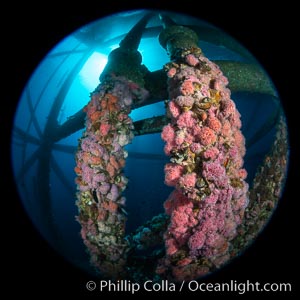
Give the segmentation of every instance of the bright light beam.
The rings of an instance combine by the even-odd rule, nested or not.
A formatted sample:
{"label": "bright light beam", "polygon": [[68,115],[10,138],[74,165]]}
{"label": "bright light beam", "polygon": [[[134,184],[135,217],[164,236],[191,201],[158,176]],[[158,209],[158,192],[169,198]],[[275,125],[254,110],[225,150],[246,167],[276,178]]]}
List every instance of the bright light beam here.
{"label": "bright light beam", "polygon": [[80,79],[87,89],[92,91],[99,83],[99,77],[107,63],[107,56],[98,52],[94,52],[86,62],[79,74],[80,78]]}

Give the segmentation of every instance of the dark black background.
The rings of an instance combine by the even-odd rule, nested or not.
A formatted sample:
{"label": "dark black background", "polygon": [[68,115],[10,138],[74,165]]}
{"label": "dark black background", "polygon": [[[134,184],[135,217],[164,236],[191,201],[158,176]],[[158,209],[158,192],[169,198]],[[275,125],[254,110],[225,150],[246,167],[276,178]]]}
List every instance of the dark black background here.
{"label": "dark black background", "polygon": [[[2,14],[1,25],[2,39],[1,48],[2,66],[0,123],[1,137],[1,188],[2,194],[0,198],[1,232],[2,274],[5,278],[1,285],[2,292],[17,293],[27,296],[35,295],[68,296],[101,296],[100,292],[87,292],[84,284],[92,278],[72,266],[51,249],[39,235],[24,212],[12,180],[9,154],[11,127],[14,113],[18,100],[27,81],[41,60],[58,42],[78,28],[105,15],[125,10],[140,8],[167,9],[185,13],[201,18],[224,30],[243,44],[259,61],[270,75],[278,90],[286,113],[289,127],[291,151],[289,174],[283,198],[271,221],[252,247],[247,250],[244,255],[213,276],[209,277],[207,281],[251,280],[253,282],[292,282],[294,291],[296,290],[296,275],[298,268],[299,252],[297,244],[299,239],[299,226],[297,221],[299,194],[297,187],[299,163],[296,146],[299,124],[297,119],[298,109],[297,104],[300,100],[299,67],[299,47],[295,44],[299,36],[295,29],[297,21],[296,8],[287,2],[263,6],[252,1],[241,1],[237,4],[231,4],[226,1],[221,5],[214,0],[208,3],[184,1],[176,4],[164,4],[160,1],[142,1],[144,4],[127,1],[99,1],[93,5],[83,1],[77,4],[73,2],[66,6],[59,3],[41,1],[38,5],[9,3],[7,7],[1,9]],[[195,291],[191,296],[205,297]]]}

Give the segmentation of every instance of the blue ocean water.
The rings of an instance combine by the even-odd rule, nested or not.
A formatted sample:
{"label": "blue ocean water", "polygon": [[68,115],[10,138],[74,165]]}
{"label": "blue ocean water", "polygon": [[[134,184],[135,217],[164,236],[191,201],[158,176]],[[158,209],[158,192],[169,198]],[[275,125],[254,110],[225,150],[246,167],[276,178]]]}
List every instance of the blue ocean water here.
{"label": "blue ocean water", "polygon": [[[78,213],[76,205],[75,164],[75,153],[83,128],[53,143],[47,143],[52,138],[47,135],[55,134],[58,126],[63,124],[88,103],[90,94],[99,83],[99,76],[106,64],[108,55],[118,44],[138,19],[144,14],[143,10],[130,13],[117,15],[97,21],[73,33],[51,50],[34,72],[28,82],[20,99],[14,122],[12,150],[12,164],[21,201],[34,224],[49,244],[70,261],[88,270],[88,258],[80,236],[80,226],[74,218]],[[172,190],[164,184],[164,174],[163,169],[168,160],[163,151],[164,144],[159,133],[136,136],[127,149],[129,154],[124,172],[129,179],[128,187],[124,194],[127,199],[128,220],[126,230],[130,232],[157,214],[163,212],[163,204]],[[257,168],[269,150],[275,135],[275,127],[268,121],[278,107],[278,102],[270,95],[246,92],[233,93],[232,97],[242,117],[242,130],[247,142],[247,152],[245,158],[245,167],[248,172],[247,181],[251,184]],[[159,22],[157,17],[148,24],[148,34],[142,38],[139,48],[143,58],[143,62],[150,71],[160,70],[170,59],[158,42]],[[249,57],[238,51],[200,39],[200,46],[209,59],[216,60],[249,61]],[[131,116],[134,121],[165,114],[164,99],[157,103],[133,110]],[[182,23],[211,27],[209,24],[180,15],[176,18]],[[41,174],[46,177],[49,175],[49,199],[40,190]],[[56,108],[56,123],[45,134],[51,115]],[[44,168],[40,160],[49,155],[49,169]],[[87,34],[93,29],[93,36]],[[51,225],[44,220],[51,220]],[[50,149],[49,153],[45,150]]]}

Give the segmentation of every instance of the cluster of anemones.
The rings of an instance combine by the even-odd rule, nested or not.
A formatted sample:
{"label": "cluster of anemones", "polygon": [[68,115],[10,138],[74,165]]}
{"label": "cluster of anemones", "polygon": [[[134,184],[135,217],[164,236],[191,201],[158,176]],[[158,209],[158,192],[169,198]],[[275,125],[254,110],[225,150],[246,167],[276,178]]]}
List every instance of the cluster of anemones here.
{"label": "cluster of anemones", "polygon": [[169,96],[168,111],[171,122],[163,128],[161,137],[165,142],[165,152],[170,158],[170,162],[165,167],[165,183],[170,186],[174,186],[175,190],[164,204],[166,212],[171,218],[169,226],[165,234],[166,257],[162,259],[157,269],[158,273],[168,275],[176,280],[191,279],[196,278],[225,263],[229,258],[229,252],[230,242],[236,235],[237,226],[241,223],[245,209],[248,203],[247,191],[249,186],[245,181],[247,173],[243,167],[243,157],[245,153],[245,141],[240,129],[241,127],[240,115],[230,97],[230,90],[226,88],[228,81],[217,65],[208,60],[200,51],[191,51],[181,57],[178,61],[169,63],[165,67],[168,77]]}
{"label": "cluster of anemones", "polygon": [[141,101],[146,94],[145,90],[141,89],[135,84],[121,77],[110,77],[110,81],[100,85],[91,96],[91,100],[84,109],[86,113],[86,128],[79,143],[79,148],[76,154],[76,164],[75,171],[77,175],[76,182],[78,187],[77,202],[79,213],[78,220],[82,226],[81,235],[91,257],[92,264],[105,276],[112,278],[117,278],[121,276],[126,262],[126,256],[128,245],[124,238],[125,230],[126,212],[124,208],[125,199],[121,194],[126,187],[128,181],[123,172],[127,155],[124,146],[131,142],[133,135],[133,123],[129,116],[133,101]]}

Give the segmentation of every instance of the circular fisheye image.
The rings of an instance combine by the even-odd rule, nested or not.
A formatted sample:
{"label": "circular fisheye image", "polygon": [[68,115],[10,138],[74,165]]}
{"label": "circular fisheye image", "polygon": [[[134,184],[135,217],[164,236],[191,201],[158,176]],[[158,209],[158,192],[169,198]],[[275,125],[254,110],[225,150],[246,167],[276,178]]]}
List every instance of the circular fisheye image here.
{"label": "circular fisheye image", "polygon": [[168,280],[174,282],[198,279],[219,270],[248,249],[270,221],[284,190],[289,157],[289,145],[287,124],[280,98],[271,78],[254,56],[237,41],[221,29],[207,22],[188,15],[170,11],[134,10],[110,15],[88,24],[67,36],[46,55],[29,79],[18,102],[12,134],[11,154],[14,176],[22,204],[36,228],[50,245],[69,262],[89,274],[113,280],[128,279],[136,282]]}

